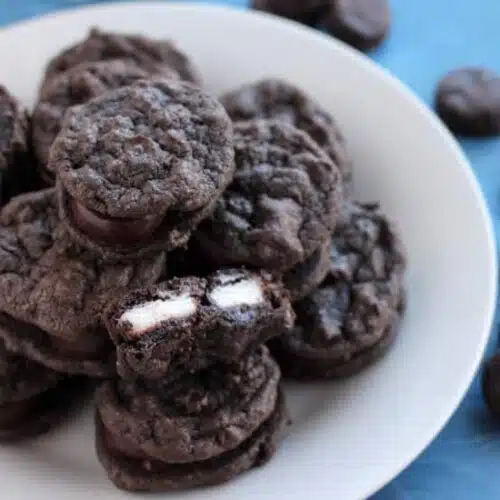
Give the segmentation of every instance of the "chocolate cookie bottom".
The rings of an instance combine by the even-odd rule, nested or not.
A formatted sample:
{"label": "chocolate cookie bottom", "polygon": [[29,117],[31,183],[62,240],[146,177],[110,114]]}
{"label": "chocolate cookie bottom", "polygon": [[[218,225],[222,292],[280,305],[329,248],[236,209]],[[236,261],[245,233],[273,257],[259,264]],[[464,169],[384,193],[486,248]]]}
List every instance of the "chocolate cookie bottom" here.
{"label": "chocolate cookie bottom", "polygon": [[393,345],[398,333],[401,319],[397,318],[392,325],[388,327],[376,344],[348,355],[343,358],[339,356],[338,350],[332,350],[327,347],[314,347],[288,335],[284,335],[270,342],[269,347],[280,367],[284,378],[299,380],[317,380],[349,377],[357,374],[383,357]]}
{"label": "chocolate cookie bottom", "polygon": [[172,464],[151,460],[146,460],[128,457],[116,451],[108,444],[102,423],[96,416],[96,446],[97,456],[112,482],[119,488],[132,491],[147,491],[151,492],[174,491],[197,487],[221,484],[250,469],[264,464],[275,454],[288,418],[283,394],[281,392],[275,411],[267,421],[247,440],[239,447],[213,459],[187,464]]}
{"label": "chocolate cookie bottom", "polygon": [[0,406],[0,442],[12,442],[35,437],[47,433],[65,419],[78,401],[79,397],[86,388],[86,383],[82,378],[76,377],[63,380],[54,387],[39,395],[27,400]]}
{"label": "chocolate cookie bottom", "polygon": [[[22,355],[54,370],[59,372],[78,375],[85,375],[96,378],[113,376],[116,371],[115,355],[111,348],[111,342],[96,346],[95,353],[76,351],[76,343],[54,342],[51,336],[41,329],[35,326],[16,319],[5,313],[0,313],[0,338],[4,340],[7,348],[11,351]],[[63,347],[70,348],[64,351]]]}

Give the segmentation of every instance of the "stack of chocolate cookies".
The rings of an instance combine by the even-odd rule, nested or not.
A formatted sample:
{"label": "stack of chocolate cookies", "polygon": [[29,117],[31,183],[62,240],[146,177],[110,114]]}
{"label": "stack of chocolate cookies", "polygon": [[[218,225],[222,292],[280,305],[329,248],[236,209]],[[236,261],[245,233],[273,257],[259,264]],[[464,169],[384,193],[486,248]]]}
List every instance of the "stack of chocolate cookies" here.
{"label": "stack of chocolate cookies", "polygon": [[40,98],[32,120],[5,88],[0,94],[0,110],[3,136],[0,146],[3,209],[0,215],[0,325],[1,357],[5,375],[0,388],[0,437],[4,439],[48,431],[48,420],[54,420],[56,410],[67,410],[66,395],[76,395],[75,384],[85,378],[113,377],[116,373],[116,352],[100,317],[109,301],[136,288],[152,285],[166,275],[166,250],[183,243],[231,179],[234,168],[231,124],[222,106],[193,83],[199,78],[186,57],[170,42],[106,33],[93,29],[85,40],[62,53],[49,64],[40,92]]}
{"label": "stack of chocolate cookies", "polygon": [[265,79],[242,87],[223,96],[221,100],[233,121],[236,170],[233,180],[218,202],[212,215],[203,222],[194,236],[191,253],[200,254],[183,260],[209,262],[213,269],[237,264],[256,269],[266,269],[284,282],[289,291],[297,317],[296,326],[269,344],[285,376],[298,379],[313,379],[339,377],[355,374],[383,355],[393,343],[404,306],[403,278],[406,265],[405,251],[393,225],[381,212],[377,204],[357,202],[353,195],[352,165],[342,133],[332,117],[299,88],[279,79]]}
{"label": "stack of chocolate cookies", "polygon": [[[33,164],[31,149],[29,117],[15,98],[4,88],[0,86],[0,174],[1,184],[0,191],[2,203],[7,204],[0,214],[0,434],[0,441],[11,441],[33,436],[47,432],[67,414],[76,398],[74,394],[81,394],[85,388],[81,378],[70,373],[53,369],[50,363],[42,364],[37,361],[37,356],[24,355],[16,346],[29,339],[25,346],[30,351],[29,343],[39,344],[42,332],[36,325],[38,319],[44,324],[54,326],[54,334],[62,330],[56,326],[53,316],[46,308],[49,293],[55,293],[46,286],[47,273],[43,271],[54,243],[54,235],[57,224],[56,207],[49,193],[44,191],[18,196],[22,192],[40,188]],[[57,352],[58,346],[54,336],[53,352]],[[48,344],[47,336],[43,342]],[[72,336],[70,331],[64,334]],[[64,315],[60,320],[65,321]]]}
{"label": "stack of chocolate cookies", "polygon": [[96,399],[96,451],[104,470],[119,488],[140,491],[169,491],[222,483],[274,456],[288,418],[280,376],[301,379],[342,377],[357,373],[387,352],[395,337],[404,308],[405,255],[399,236],[376,204],[355,201],[351,161],[339,125],[317,102],[289,82],[271,78],[243,86],[217,99],[204,90],[197,70],[174,44],[133,35],[119,35],[92,29],[86,39],[62,52],[49,63],[32,118],[5,89],[0,89],[0,167],[3,208],[0,213],[0,440],[12,439],[45,433],[82,393],[82,381],[100,378]]}
{"label": "stack of chocolate cookies", "polygon": [[294,314],[286,291],[265,272],[255,273],[239,269],[228,269],[204,278],[175,278],[155,286],[134,291],[110,305],[103,318],[117,350],[119,379],[103,383],[97,394],[97,453],[110,478],[117,486],[128,490],[169,491],[225,482],[244,471],[264,463],[274,454],[287,421],[287,413],[280,383],[280,370],[264,343],[293,325]]}

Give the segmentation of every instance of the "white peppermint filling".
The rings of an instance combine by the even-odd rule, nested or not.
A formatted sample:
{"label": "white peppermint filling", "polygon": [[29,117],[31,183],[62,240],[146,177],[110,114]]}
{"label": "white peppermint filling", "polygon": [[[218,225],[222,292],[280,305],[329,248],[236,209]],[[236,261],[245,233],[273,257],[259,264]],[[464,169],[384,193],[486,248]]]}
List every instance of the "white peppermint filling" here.
{"label": "white peppermint filling", "polygon": [[244,305],[250,306],[259,304],[265,301],[260,281],[256,279],[248,279],[233,283],[220,285],[216,287],[210,292],[209,297],[210,301],[218,307],[224,309]]}
{"label": "white peppermint filling", "polygon": [[190,295],[186,294],[178,296],[171,296],[166,293],[158,294],[164,298],[155,300],[135,306],[124,313],[120,318],[120,322],[127,322],[131,324],[135,334],[142,334],[162,322],[172,319],[179,319],[195,314],[197,307],[196,301]]}

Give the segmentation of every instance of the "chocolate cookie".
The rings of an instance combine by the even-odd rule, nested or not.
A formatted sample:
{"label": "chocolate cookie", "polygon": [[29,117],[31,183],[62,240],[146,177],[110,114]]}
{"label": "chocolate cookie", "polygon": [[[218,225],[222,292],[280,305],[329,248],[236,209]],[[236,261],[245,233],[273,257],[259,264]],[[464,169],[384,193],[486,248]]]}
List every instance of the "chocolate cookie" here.
{"label": "chocolate cookie", "polygon": [[332,243],[330,237],[326,242],[321,245],[312,255],[303,262],[285,273],[283,277],[283,282],[290,295],[292,302],[298,301],[309,295],[312,292],[321,284],[331,268],[331,259]]}
{"label": "chocolate cookie", "polygon": [[271,346],[285,376],[302,379],[341,377],[354,374],[383,355],[392,344],[404,306],[403,276],[405,268],[405,257],[399,237],[392,226],[374,204],[354,204],[350,214],[337,229],[333,239],[330,271],[320,288],[294,306],[297,317],[296,327],[273,342]]}
{"label": "chocolate cookie", "polygon": [[254,273],[244,270],[228,269],[216,273],[206,278],[189,277],[179,278],[145,289],[133,291],[109,306],[104,313],[103,319],[110,335],[117,348],[117,368],[119,375],[125,378],[143,377],[149,379],[167,378],[171,380],[186,372],[193,373],[208,366],[216,361],[233,362],[257,346],[288,329],[293,325],[294,315],[287,295],[281,284],[273,282],[266,272]]}
{"label": "chocolate cookie", "polygon": [[212,459],[239,446],[253,434],[272,414],[277,405],[280,370],[265,347],[261,346],[234,365],[215,365],[210,369],[186,376],[171,384],[166,384],[162,381],[151,383],[112,381],[104,383],[97,393],[96,400],[98,417],[117,451],[139,458],[162,461],[168,463],[189,463]]}
{"label": "chocolate cookie", "polygon": [[437,113],[450,130],[457,134],[467,136],[492,136],[500,134],[500,76],[487,69],[475,68],[460,68],[450,72],[442,78],[438,85],[435,98],[435,106]]}
{"label": "chocolate cookie", "polygon": [[500,418],[500,354],[497,353],[490,359],[486,363],[482,373],[482,386],[483,396],[488,407],[492,414]]}
{"label": "chocolate cookie", "polygon": [[173,42],[165,40],[156,40],[137,35],[127,35],[102,31],[97,28],[92,28],[86,38],[65,50],[50,61],[47,67],[42,88],[56,75],[85,62],[95,62],[113,59],[124,59],[129,60],[152,74],[175,71],[182,79],[196,83],[200,83],[200,76],[186,55],[178,49]]}
{"label": "chocolate cookie", "polygon": [[329,0],[252,0],[251,5],[253,9],[260,10],[284,17],[312,26],[318,23],[328,9]]}
{"label": "chocolate cookie", "polygon": [[292,268],[312,255],[330,235],[334,228],[342,201],[342,186],[339,170],[328,157],[306,133],[286,123],[268,120],[255,120],[236,123],[234,140],[236,169],[234,180],[217,203],[213,215],[200,226],[196,236],[203,250],[208,254],[218,255],[219,260],[284,272]]}
{"label": "chocolate cookie", "polygon": [[344,138],[334,119],[303,91],[291,84],[283,80],[272,78],[245,85],[238,89],[223,96],[221,100],[229,115],[235,121],[240,121],[258,118],[275,119],[292,125],[308,133],[330,157],[341,171],[344,183],[349,192],[352,179],[352,163],[347,151]]}
{"label": "chocolate cookie", "polygon": [[231,122],[222,105],[203,91],[186,82],[170,80],[149,80],[109,92],[83,105],[71,108],[66,114],[63,126],[51,149],[49,169],[56,171],[59,177],[59,191],[62,217],[71,235],[76,241],[107,259],[138,257],[159,249],[171,249],[184,245],[197,225],[212,211],[215,203],[231,180],[234,170],[234,157]]}
{"label": "chocolate cookie", "polygon": [[[140,79],[150,78],[150,73],[130,61],[120,60],[107,60],[97,62],[83,63],[53,77],[41,91],[40,98],[33,115],[33,145],[39,164],[43,167],[47,166],[50,148],[61,127],[62,121],[67,110],[72,106],[85,103],[91,99],[111,90],[129,85]],[[172,72],[172,77],[177,78],[176,74]]]}
{"label": "chocolate cookie", "polygon": [[164,272],[165,256],[162,252],[135,263],[122,263],[106,264],[89,252],[75,246],[68,239],[58,224],[56,198],[53,188],[43,191],[20,196],[11,201],[0,213],[0,312],[0,338],[4,339],[9,350],[20,353],[57,371],[94,376],[106,376],[115,373],[115,358],[109,338],[101,323],[100,314],[108,302],[135,287],[147,286],[158,281]]}
{"label": "chocolate cookie", "polygon": [[27,113],[21,106],[17,99],[12,96],[5,87],[0,85],[0,201],[1,205],[7,203],[10,198],[20,193],[29,191],[37,187],[37,178],[35,165],[29,148],[29,133],[30,125]]}
{"label": "chocolate cookie", "polygon": [[16,354],[9,352],[2,341],[0,341],[0,442],[23,439],[45,433],[52,429],[64,416],[70,405],[70,391],[78,388],[76,381]]}
{"label": "chocolate cookie", "polygon": [[[111,480],[117,487],[125,490],[158,492],[163,491],[176,491],[205,486],[221,484],[254,467],[260,466],[269,461],[276,452],[285,427],[288,422],[288,417],[283,394],[279,392],[276,407],[268,419],[264,422],[245,440],[238,446],[211,459],[186,463],[170,463],[145,457],[140,450],[127,448],[127,454],[122,451],[123,444],[120,437],[114,440],[104,427],[99,415],[96,419],[96,449],[99,460]],[[229,434],[238,433],[238,427],[229,430]],[[229,439],[226,434],[221,439]]]}
{"label": "chocolate cookie", "polygon": [[324,23],[328,31],[334,36],[360,50],[368,51],[375,48],[384,40],[388,33],[390,26],[390,10],[388,0],[331,0],[328,14],[326,15]]}

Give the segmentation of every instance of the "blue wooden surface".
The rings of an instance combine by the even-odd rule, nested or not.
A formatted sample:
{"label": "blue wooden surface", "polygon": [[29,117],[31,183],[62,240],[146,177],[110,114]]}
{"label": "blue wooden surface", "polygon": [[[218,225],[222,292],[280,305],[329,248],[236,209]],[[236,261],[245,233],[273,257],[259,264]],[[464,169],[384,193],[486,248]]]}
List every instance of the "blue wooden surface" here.
{"label": "blue wooden surface", "polygon": [[[482,0],[476,3],[469,0],[392,0],[393,28],[387,43],[370,57],[397,76],[430,105],[436,80],[446,71],[460,65],[485,65],[500,72],[500,0]],[[500,499],[500,426],[488,417],[481,399],[479,384],[476,378],[460,407],[443,431],[422,455],[404,472],[371,500],[480,500]],[[461,141],[479,179],[495,221],[497,235],[500,222],[499,198],[500,182],[500,139]],[[103,2],[82,0],[0,0],[0,26],[60,9]],[[244,8],[248,2],[244,0],[221,0],[220,2]],[[489,353],[493,350],[497,342],[496,328],[490,342]]]}

